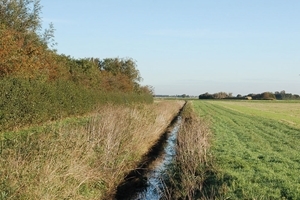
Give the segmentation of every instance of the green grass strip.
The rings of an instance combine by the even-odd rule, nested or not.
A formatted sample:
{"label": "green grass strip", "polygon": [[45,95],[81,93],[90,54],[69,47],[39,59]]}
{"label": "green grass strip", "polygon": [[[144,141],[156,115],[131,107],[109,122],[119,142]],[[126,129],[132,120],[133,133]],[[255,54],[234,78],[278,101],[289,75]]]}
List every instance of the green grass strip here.
{"label": "green grass strip", "polygon": [[211,127],[213,134],[213,140],[212,151],[215,158],[215,163],[219,172],[218,179],[223,194],[225,198],[236,199],[300,199],[300,178],[298,175],[300,168],[300,129],[285,124],[277,120],[268,117],[268,115],[255,114],[255,112],[247,113],[234,110],[214,101],[195,101],[194,106],[199,115],[211,121]]}

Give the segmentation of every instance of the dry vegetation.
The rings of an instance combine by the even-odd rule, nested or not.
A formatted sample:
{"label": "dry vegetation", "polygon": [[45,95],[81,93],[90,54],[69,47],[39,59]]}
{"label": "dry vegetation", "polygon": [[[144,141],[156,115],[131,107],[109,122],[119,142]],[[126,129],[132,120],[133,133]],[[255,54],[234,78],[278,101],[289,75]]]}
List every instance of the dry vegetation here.
{"label": "dry vegetation", "polygon": [[208,152],[210,146],[209,142],[210,138],[210,132],[208,124],[196,115],[191,102],[189,102],[184,109],[182,114],[183,122],[179,131],[178,135],[176,151],[176,156],[174,164],[170,169],[169,174],[169,183],[167,183],[168,188],[165,192],[165,199],[208,199],[212,195],[207,192],[211,188],[206,188],[205,184],[208,174],[210,171],[210,156]]}
{"label": "dry vegetation", "polygon": [[41,9],[40,0],[0,0],[0,37],[0,132],[11,130],[22,127],[36,125],[51,120],[55,120],[76,115],[79,115],[93,111],[96,107],[107,103],[128,104],[139,102],[153,103],[152,91],[153,87],[139,85],[142,78],[135,62],[132,58],[107,58],[103,59],[95,58],[86,58],[76,59],[63,54],[59,54],[53,49],[54,39],[54,27],[50,24],[49,29],[42,30]]}
{"label": "dry vegetation", "polygon": [[1,133],[0,166],[0,199],[103,199],[115,191],[117,185],[128,171],[135,167],[141,156],[147,152],[150,146],[152,146],[180,108],[184,102],[174,101],[163,102],[159,102],[149,105],[129,106],[104,106],[98,109],[98,111],[88,116],[74,120],[61,122],[60,124],[54,124],[17,133]]}

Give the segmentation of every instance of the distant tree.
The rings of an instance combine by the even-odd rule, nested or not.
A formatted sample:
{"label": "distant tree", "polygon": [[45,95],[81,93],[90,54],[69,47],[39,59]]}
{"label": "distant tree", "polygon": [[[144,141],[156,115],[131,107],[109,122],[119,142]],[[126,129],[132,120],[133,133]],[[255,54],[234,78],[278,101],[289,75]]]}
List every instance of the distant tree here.
{"label": "distant tree", "polygon": [[213,99],[214,98],[212,94],[209,94],[207,91],[206,93],[199,95],[199,99]]}
{"label": "distant tree", "polygon": [[281,100],[287,100],[298,99],[297,95],[294,95],[290,93],[286,93],[285,90],[283,90],[280,92],[276,91],[274,95],[275,95],[276,99]]}
{"label": "distant tree", "polygon": [[266,100],[272,100],[276,99],[275,95],[273,93],[269,92],[265,92],[261,94],[260,97],[261,99]]}
{"label": "distant tree", "polygon": [[276,99],[278,100],[282,100],[282,96],[280,92],[276,91],[274,94]]}
{"label": "distant tree", "polygon": [[225,92],[219,92],[214,94],[213,93],[213,97],[216,99],[222,99],[230,96]]}
{"label": "distant tree", "polygon": [[240,98],[243,96],[240,94],[239,94],[235,97]]}
{"label": "distant tree", "polygon": [[252,99],[254,100],[259,99],[262,97],[260,96],[262,95],[258,94],[251,93],[246,96],[253,98]]}
{"label": "distant tree", "polygon": [[300,96],[296,94],[294,94],[294,98],[296,99],[300,99]]}
{"label": "distant tree", "polygon": [[[206,92],[206,93],[199,95],[199,99],[221,99],[229,97],[229,94],[228,94],[224,92],[220,92],[212,94],[210,94]],[[231,95],[232,97],[232,94]]]}

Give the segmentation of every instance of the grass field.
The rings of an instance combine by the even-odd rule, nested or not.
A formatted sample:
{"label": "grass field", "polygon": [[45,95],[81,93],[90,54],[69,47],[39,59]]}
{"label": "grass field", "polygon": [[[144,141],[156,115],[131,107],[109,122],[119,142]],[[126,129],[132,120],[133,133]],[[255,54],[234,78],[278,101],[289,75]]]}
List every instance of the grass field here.
{"label": "grass field", "polygon": [[210,121],[213,141],[211,150],[214,158],[214,162],[217,173],[215,178],[210,183],[218,186],[215,192],[220,199],[300,199],[300,179],[299,175],[300,167],[300,102],[256,101],[194,101],[194,106],[197,113],[203,118]]}

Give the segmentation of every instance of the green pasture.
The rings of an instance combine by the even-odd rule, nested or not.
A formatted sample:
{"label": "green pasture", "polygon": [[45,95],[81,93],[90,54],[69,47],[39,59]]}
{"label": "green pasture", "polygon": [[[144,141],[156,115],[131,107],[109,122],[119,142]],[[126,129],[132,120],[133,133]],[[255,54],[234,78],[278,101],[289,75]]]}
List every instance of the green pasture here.
{"label": "green pasture", "polygon": [[244,113],[276,120],[276,121],[280,121],[287,124],[288,125],[294,126],[300,128],[300,101],[269,101],[263,100],[259,101],[255,100],[257,101],[216,101],[212,102],[212,103],[220,105],[224,107],[228,108]]}
{"label": "green pasture", "polygon": [[218,187],[214,189],[217,196],[221,199],[300,199],[300,126],[300,102],[256,101],[214,101],[200,100],[194,102],[194,106],[197,113],[202,117],[210,121],[213,135],[212,148],[213,161],[216,174],[208,179],[210,184]]}

